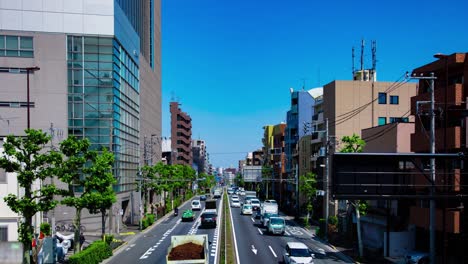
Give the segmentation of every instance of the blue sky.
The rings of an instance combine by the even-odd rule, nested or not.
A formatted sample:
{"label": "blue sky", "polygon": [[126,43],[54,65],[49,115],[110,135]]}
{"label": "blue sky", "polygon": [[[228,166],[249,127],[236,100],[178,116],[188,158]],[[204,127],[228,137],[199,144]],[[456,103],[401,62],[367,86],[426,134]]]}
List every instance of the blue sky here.
{"label": "blue sky", "polygon": [[334,80],[350,80],[352,75],[351,48],[356,47],[356,68],[358,64],[361,38],[366,41],[365,56],[365,67],[371,67],[371,55],[370,44],[373,39],[377,42],[377,76],[379,81],[396,81],[405,72],[435,60],[432,54],[441,53],[468,52],[468,33],[465,14],[468,7],[468,0],[428,1],[373,1],[253,0],[162,0],[162,88],[163,136],[170,136],[170,122],[169,103],[172,97],[182,104],[181,108],[192,117],[192,137],[205,140],[212,164],[217,167],[237,167],[238,160],[245,158],[246,154],[262,146],[263,125],[277,124],[285,120],[290,101],[289,88],[302,89],[304,79],[307,89],[324,85]]}

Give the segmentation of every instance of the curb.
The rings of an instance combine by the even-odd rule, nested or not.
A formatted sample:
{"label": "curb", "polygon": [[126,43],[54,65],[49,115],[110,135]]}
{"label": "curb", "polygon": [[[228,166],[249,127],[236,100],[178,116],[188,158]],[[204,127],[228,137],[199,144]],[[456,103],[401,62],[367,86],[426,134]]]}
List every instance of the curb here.
{"label": "curb", "polygon": [[[170,217],[173,213],[167,213],[162,217],[160,218],[152,225],[144,230],[134,235],[133,236],[129,241],[125,241],[123,244],[112,251],[112,256],[102,261],[103,264],[110,262],[114,257],[122,252],[128,245],[132,243],[143,235],[151,230],[157,226],[163,221]],[[185,205],[196,197],[196,195],[179,205],[181,206],[178,207],[181,207]]]}

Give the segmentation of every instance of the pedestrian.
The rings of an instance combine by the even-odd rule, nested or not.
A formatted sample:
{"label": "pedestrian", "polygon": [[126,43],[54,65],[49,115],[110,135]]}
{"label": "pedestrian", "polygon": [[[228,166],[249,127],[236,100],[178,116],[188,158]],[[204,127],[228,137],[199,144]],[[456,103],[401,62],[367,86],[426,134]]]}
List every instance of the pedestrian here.
{"label": "pedestrian", "polygon": [[80,250],[83,250],[84,242],[85,242],[85,238],[83,232],[81,232],[80,235],[79,240],[80,246]]}

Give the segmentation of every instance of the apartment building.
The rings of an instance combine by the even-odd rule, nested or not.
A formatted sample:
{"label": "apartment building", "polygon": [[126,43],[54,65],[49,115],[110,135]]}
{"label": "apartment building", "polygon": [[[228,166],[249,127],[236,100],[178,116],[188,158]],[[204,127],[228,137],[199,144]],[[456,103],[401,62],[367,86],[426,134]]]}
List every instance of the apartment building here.
{"label": "apartment building", "polygon": [[186,113],[182,111],[178,102],[170,102],[171,124],[171,145],[172,151],[175,151],[176,158],[175,159],[174,164],[181,164],[185,165],[192,166],[193,161],[192,152],[192,120],[190,116]]}
{"label": "apartment building", "polygon": [[[466,116],[468,88],[466,81],[468,77],[468,53],[455,53],[450,55],[435,54],[436,60],[413,70],[414,76],[429,76],[432,72],[436,78],[434,88],[434,95],[436,108],[435,125],[435,153],[466,153],[467,135],[467,121]],[[449,257],[457,256],[463,258],[464,247],[468,241],[468,218],[463,205],[467,204],[468,200],[460,195],[468,195],[466,172],[465,167],[457,165],[452,161],[436,160],[436,192],[449,193],[449,199],[436,199],[436,221],[437,255],[444,255],[444,262]],[[416,116],[415,130],[411,137],[411,150],[420,153],[428,153],[430,149],[427,134],[430,128],[429,112],[429,105],[423,102],[430,100],[430,82],[420,79],[418,93],[411,98],[411,113]],[[429,229],[429,206],[427,201],[412,201],[409,210],[409,223],[416,225],[416,247],[426,249]],[[429,184],[422,174],[419,178],[415,179],[415,184]]]}
{"label": "apartment building", "polygon": [[[124,210],[123,219],[138,219],[133,217],[138,207],[132,195],[135,190],[135,179],[142,157],[143,135],[155,135],[159,137],[161,133],[161,109],[160,0],[141,1],[117,0],[87,1],[83,0],[69,1],[64,0],[52,1],[33,1],[3,1],[0,10],[2,17],[0,24],[0,79],[2,86],[0,97],[0,106],[3,123],[0,127],[0,134],[24,135],[24,129],[28,127],[48,131],[51,127],[62,132],[55,139],[54,144],[70,135],[89,139],[93,149],[108,148],[115,154],[114,173],[118,182],[114,187],[118,195],[115,211]],[[54,215],[58,220],[71,221],[72,213],[62,206]],[[157,161],[161,158],[160,150],[156,149],[153,155]]]}
{"label": "apartment building", "polygon": [[404,82],[380,82],[358,81],[349,81],[335,80],[324,86],[323,93],[323,108],[324,118],[328,119],[329,125],[329,134],[334,140],[334,149],[339,152],[340,146],[340,141],[343,136],[351,136],[353,133],[361,136],[362,129],[390,123],[403,122],[414,122],[414,118],[411,114],[411,107],[410,98],[416,94],[416,84]]}
{"label": "apartment building", "polygon": [[199,140],[193,140],[192,143],[192,152],[193,162],[192,166],[198,173],[199,174],[208,172],[208,158],[205,141],[203,140],[197,139]]}

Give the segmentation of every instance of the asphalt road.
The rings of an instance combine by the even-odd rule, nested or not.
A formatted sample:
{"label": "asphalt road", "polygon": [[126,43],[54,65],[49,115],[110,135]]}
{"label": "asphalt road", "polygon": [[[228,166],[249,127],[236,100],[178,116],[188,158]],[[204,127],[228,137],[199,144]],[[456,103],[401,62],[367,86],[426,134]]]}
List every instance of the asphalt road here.
{"label": "asphalt road", "polygon": [[320,241],[315,239],[310,232],[298,226],[292,221],[286,221],[286,227],[285,236],[275,235],[270,235],[266,234],[265,229],[260,226],[260,221],[249,215],[240,215],[240,208],[231,208],[233,223],[235,231],[239,260],[240,264],[277,263],[282,263],[284,250],[286,243],[294,241],[304,243],[314,252],[315,256],[314,263],[353,263],[350,259]]}
{"label": "asphalt road", "polygon": [[[209,247],[210,251],[209,255],[210,259],[210,263],[215,263],[215,259],[217,251],[219,226],[217,228],[203,229],[199,228],[200,216],[204,208],[204,202],[201,203],[203,207],[201,211],[195,211],[195,220],[192,222],[181,222],[181,216],[183,211],[190,208],[190,202],[179,209],[179,216],[176,217],[171,215],[164,221],[155,226],[150,230],[142,233],[140,237],[127,245],[118,255],[114,256],[109,263],[115,264],[124,263],[152,263],[157,264],[162,263],[166,263],[166,257],[168,248],[169,248],[171,236],[176,235],[207,234],[210,242],[212,242]],[[219,211],[220,205],[220,198],[217,202],[218,214],[220,215]]]}

